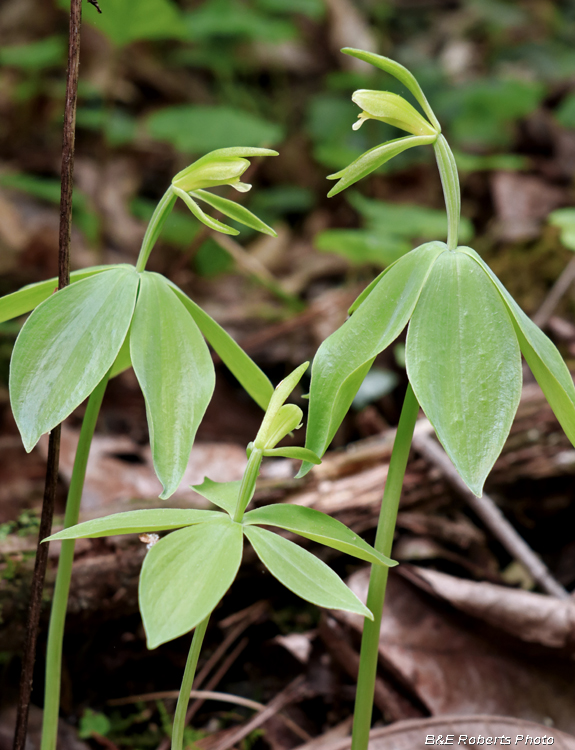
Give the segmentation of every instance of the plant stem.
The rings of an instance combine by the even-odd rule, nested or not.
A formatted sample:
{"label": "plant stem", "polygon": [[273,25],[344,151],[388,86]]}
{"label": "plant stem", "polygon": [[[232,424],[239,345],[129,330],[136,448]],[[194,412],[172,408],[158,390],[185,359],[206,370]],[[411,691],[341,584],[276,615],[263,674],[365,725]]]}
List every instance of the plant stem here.
{"label": "plant stem", "polygon": [[204,637],[210,617],[209,614],[205,619],[198,624],[195,629],[182,681],[174,718],[172,737],[171,750],[183,750],[183,739],[186,722],[185,720],[196,670],[198,660]]}
{"label": "plant stem", "polygon": [[449,250],[455,250],[458,245],[458,235],[461,206],[461,196],[458,172],[454,156],[444,136],[440,133],[434,145],[434,149],[441,179],[448,219],[448,231],[447,244]]}
{"label": "plant stem", "polygon": [[[379,637],[388,575],[388,567],[373,565],[371,571],[367,600],[367,606],[373,614],[374,621],[365,619],[362,638],[351,750],[367,750],[369,739],[378,656]],[[391,552],[400,497],[414,429],[419,409],[419,404],[409,383],[406,394],[395,439],[385,486],[374,548],[388,557]]]}
{"label": "plant stem", "polygon": [[[23,750],[26,742],[29,710],[32,688],[37,636],[42,605],[42,595],[47,565],[49,544],[42,544],[42,539],[49,535],[52,525],[58,474],[61,428],[59,424],[50,432],[46,475],[38,542],[31,591],[31,597],[22,665],[15,731],[13,743],[14,750]],[[68,59],[61,168],[61,184],[58,267],[59,291],[70,284],[70,246],[71,230],[76,110],[80,55],[81,0],[71,0],[69,26]]]}
{"label": "plant stem", "polygon": [[237,504],[233,518],[233,522],[241,522],[245,510],[254,495],[257,477],[258,477],[263,455],[262,449],[253,448],[248,461],[242,480],[239,491]]}
{"label": "plant stem", "polygon": [[58,466],[61,429],[59,425],[50,434],[48,450],[46,477],[34,570],[31,589],[30,603],[20,684],[16,724],[13,745],[14,750],[21,750],[25,747],[30,700],[32,688],[37,636],[42,603],[42,595],[48,556],[48,544],[41,544],[42,540],[50,535],[52,524],[55,495],[58,477]]}
{"label": "plant stem", "polygon": [[[62,647],[67,605],[75,546],[75,540],[67,540],[62,542],[54,592],[48,633],[44,711],[43,720],[41,750],[56,750],[60,694]],[[89,453],[98,415],[109,377],[109,372],[93,391],[89,398],[80,434],[67,500],[64,524],[65,529],[78,523],[79,512]]]}
{"label": "plant stem", "polygon": [[177,199],[170,185],[156,207],[148,224],[142,243],[136,266],[136,271],[143,272],[147,263],[149,256],[165,222],[171,211]]}

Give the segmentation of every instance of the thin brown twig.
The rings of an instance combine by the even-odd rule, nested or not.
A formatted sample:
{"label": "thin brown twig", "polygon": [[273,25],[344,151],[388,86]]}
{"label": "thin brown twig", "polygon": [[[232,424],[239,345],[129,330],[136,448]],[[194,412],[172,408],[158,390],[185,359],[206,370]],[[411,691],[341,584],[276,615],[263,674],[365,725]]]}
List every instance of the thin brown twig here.
{"label": "thin brown twig", "polygon": [[[32,586],[25,646],[23,655],[16,723],[13,745],[14,750],[23,750],[25,746],[37,640],[42,603],[42,595],[47,565],[49,545],[41,542],[51,531],[57,485],[61,429],[59,425],[50,433],[44,494]],[[58,268],[59,290],[70,284],[70,249],[76,109],[79,69],[80,32],[81,20],[81,0],[72,0],[70,12],[68,62],[61,171],[61,189]]]}
{"label": "thin brown twig", "polygon": [[[259,712],[266,710],[266,705],[243,697],[209,690],[192,690],[190,693],[190,699],[212,700],[241,706]],[[124,698],[107,700],[107,704],[111,706],[120,706],[142,702],[163,700],[170,699],[177,699],[179,695],[179,691],[161,691],[157,692],[131,696]],[[306,741],[310,740],[310,735],[292,720],[280,712],[278,715],[279,719],[297,736]]]}
{"label": "thin brown twig", "polygon": [[[235,662],[238,657],[248,644],[249,640],[246,636],[237,645],[234,649],[223,662],[206,685],[206,690],[210,691],[217,686],[227,672]],[[188,709],[185,719],[185,727],[189,724],[204,702],[203,698],[197,698]]]}
{"label": "thin brown twig", "polygon": [[533,322],[541,328],[545,327],[560,301],[569,288],[575,280],[575,257],[573,257],[564,269],[551,288],[545,299],[537,311],[532,318]]}
{"label": "thin brown twig", "polygon": [[212,743],[209,737],[204,740],[199,740],[196,744],[206,750],[228,750],[245,738],[250,733],[262,725],[271,718],[276,715],[285,707],[289,704],[301,699],[305,694],[306,690],[305,685],[305,679],[303,675],[299,675],[296,679],[291,682],[286,688],[272,699],[268,704],[265,710],[257,714],[250,720],[232,732],[226,732],[226,735],[219,740]]}
{"label": "thin brown twig", "polygon": [[423,419],[416,427],[413,439],[413,447],[428,461],[438,468],[448,482],[464,499],[471,508],[512,556],[525,567],[542,590],[550,595],[563,599],[568,598],[569,594],[553,576],[545,564],[534,552],[505,517],[490,496],[485,493],[479,498],[471,492],[462,479],[441,446],[429,434],[431,427]]}

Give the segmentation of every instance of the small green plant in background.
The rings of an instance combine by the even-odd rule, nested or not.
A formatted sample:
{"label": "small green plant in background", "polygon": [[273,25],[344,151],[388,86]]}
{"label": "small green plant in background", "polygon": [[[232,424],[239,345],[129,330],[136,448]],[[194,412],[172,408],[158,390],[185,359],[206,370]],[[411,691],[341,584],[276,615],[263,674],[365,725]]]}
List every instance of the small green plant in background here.
{"label": "small green plant in background", "polygon": [[151,545],[142,568],[139,589],[139,601],[149,649],[154,648],[195,629],[176,709],[172,734],[172,750],[182,750],[187,707],[200,651],[210,616],[236,577],[242,559],[244,536],[249,541],[264,566],[285,586],[305,600],[322,607],[350,611],[372,619],[372,614],[329,567],[305,549],[264,527],[271,526],[291,532],[380,566],[393,566],[394,562],[374,549],[340,522],[314,509],[286,504],[271,505],[246,512],[254,492],[263,456],[279,456],[319,463],[317,456],[303,447],[275,447],[290,432],[300,427],[303,414],[298,406],[284,403],[308,367],[306,362],[279,384],[271,398],[258,434],[247,450],[248,462],[241,481],[221,483],[206,478],[202,484],[192,488],[221,510],[165,509],[124,512],[83,523],[55,534],[46,541],[99,537],[114,534],[152,532],[179,529]]}
{"label": "small green plant in background", "polygon": [[[320,251],[337,253],[354,265],[363,265],[368,264],[383,268],[393,263],[412,249],[414,240],[424,241],[439,236],[447,236],[447,223],[444,211],[415,205],[388,203],[367,198],[359,193],[350,192],[349,201],[365,222],[365,229],[329,229],[319,233],[314,239],[314,246]],[[460,226],[460,237],[464,242],[473,238],[473,228],[469,220],[463,219]]]}
{"label": "small green plant in background", "polygon": [[[213,393],[215,372],[204,335],[245,389],[264,410],[274,390],[269,380],[224,330],[173,283],[161,275],[145,271],[147,260],[177,199],[181,198],[196,218],[211,229],[235,236],[239,231],[205,213],[197,201],[216,207],[221,213],[260,232],[272,235],[276,233],[243,206],[209,192],[209,188],[229,184],[243,193],[251,187],[239,180],[250,164],[246,157],[276,155],[268,149],[232,148],[211,152],[177,174],[150,219],[135,267],[127,264],[87,268],[72,274],[71,285],[55,293],[56,279],[37,283],[0,299],[0,323],[34,310],[22,328],[15,344],[10,366],[10,397],[13,412],[27,452],[33,449],[42,434],[50,431],[88,397],[71,480],[64,523],[66,527],[77,524],[89,451],[107,381],[132,365],[144,395],[155,471],[163,486],[162,498],[167,498],[177,489],[188,462],[195,435]],[[48,641],[42,749],[51,750],[55,747],[59,704],[61,659],[65,615],[74,553],[74,541],[67,541],[62,546],[51,613]]]}
{"label": "small green plant in background", "polygon": [[[448,219],[447,242],[431,241],[409,252],[385,269],[364,291],[350,308],[350,319],[321,345],[313,362],[306,446],[320,457],[328,447],[377,355],[391,344],[408,324],[405,358],[409,383],[394,445],[384,493],[375,546],[383,555],[390,555],[402,485],[417,414],[421,405],[449,457],[471,491],[481,497],[484,482],[507,438],[518,405],[522,386],[521,352],[525,358],[569,439],[575,444],[575,389],[569,372],[555,346],[525,314],[473,248],[459,245],[460,209],[460,187],[455,160],[438,121],[416,79],[406,68],[387,58],[347,47],[342,52],[368,62],[392,75],[413,95],[422,112],[390,92],[358,91],[352,98],[363,110],[354,128],[370,117],[399,127],[411,134],[371,149],[330,178],[339,180],[328,195],[334,195],[363,178],[402,151],[420,145],[433,145],[442,183]],[[367,603],[375,618],[364,622],[352,745],[352,750],[366,750],[369,740],[381,618],[387,580],[387,568],[372,567]],[[555,218],[566,234],[568,213]],[[304,462],[300,477],[312,467]]]}

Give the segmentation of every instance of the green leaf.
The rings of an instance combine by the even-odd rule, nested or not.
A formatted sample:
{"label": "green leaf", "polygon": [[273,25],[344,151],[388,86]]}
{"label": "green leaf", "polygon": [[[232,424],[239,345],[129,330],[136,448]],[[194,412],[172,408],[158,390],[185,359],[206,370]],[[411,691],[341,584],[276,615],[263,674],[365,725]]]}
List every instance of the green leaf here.
{"label": "green leaf", "polygon": [[255,402],[265,411],[274,392],[274,388],[270,380],[263,372],[224,329],[203,310],[177,287],[173,283],[171,286],[178,298],[184,305],[205,337],[224,363]]}
{"label": "green leaf", "polygon": [[113,269],[81,280],[51,296],[37,307],[25,323],[15,344],[10,371],[10,394],[13,412],[27,452],[32,449],[42,434],[51,430],[73,411],[93,390],[113,364],[128,331],[138,290],[139,276],[131,269]]}
{"label": "green leaf", "polygon": [[[421,246],[407,254],[388,269],[354,313],[338,330],[322,343],[313,361],[306,446],[319,456],[323,455],[349,408],[375,357],[397,338],[409,320],[434,262],[446,249],[445,243],[433,242]],[[305,462],[298,476],[304,476],[312,467]]]}
{"label": "green leaf", "polygon": [[265,234],[276,237],[277,233],[275,231],[242,205],[214,194],[202,189],[198,189],[191,193],[194,198],[204,201],[224,214],[236,221]]}
{"label": "green leaf", "polygon": [[122,534],[152,532],[175,529],[221,518],[222,514],[218,511],[213,511],[194,509],[144,509],[119,513],[87,521],[62,530],[42,541],[52,541],[68,539],[93,538]]}
{"label": "green leaf", "polygon": [[243,550],[242,527],[223,516],[221,521],[212,521],[176,531],[162,539],[150,549],[143,563],[139,587],[140,608],[147,637],[148,648],[152,649],[191,630],[213,611],[236,577],[240,564]]}
{"label": "green leaf", "polygon": [[575,94],[571,93],[564,98],[556,112],[556,118],[560,125],[566,128],[573,129],[575,128]]}
{"label": "green leaf", "polygon": [[575,389],[571,375],[555,345],[550,340],[521,309],[497,277],[475,251],[469,248],[460,249],[481,266],[495,285],[509,311],[522,353],[563,429],[571,442],[575,446]]}
{"label": "green leaf", "polygon": [[372,619],[372,614],[345,584],[334,571],[316,557],[296,544],[276,534],[256,526],[244,526],[244,531],[260,559],[269,571],[275,577],[290,590],[305,600],[322,607],[353,612]]}
{"label": "green leaf", "polygon": [[381,267],[388,266],[411,250],[411,244],[398,236],[380,231],[373,231],[358,229],[329,229],[321,232],[314,237],[314,247],[323,252],[333,252],[345,258],[354,265],[372,264]]}
{"label": "green leaf", "polygon": [[179,188],[172,186],[172,190],[177,196],[181,198],[192,213],[198,220],[211,229],[229,235],[238,235],[239,231],[213,218],[204,212],[190,196],[189,194]]}
{"label": "green leaf", "polygon": [[[0,298],[0,323],[28,313],[53,294],[58,289],[58,278],[54,277],[48,280],[28,285],[17,291]],[[105,271],[120,268],[133,268],[123,264],[121,265],[103,265],[75,271],[70,274],[70,283],[76,282]]]}
{"label": "green leaf", "polygon": [[[413,204],[401,204],[371,199],[364,196],[357,192],[353,191],[348,196],[349,202],[361,215],[370,231],[376,233],[381,232],[406,239],[428,241],[439,239],[445,240],[447,236],[447,217],[444,209],[434,209]],[[462,218],[459,233],[462,241],[468,242],[472,239],[474,232],[472,223],[468,219]]]}
{"label": "green leaf", "polygon": [[395,261],[382,271],[360,294],[352,304],[348,310],[348,315],[351,316],[360,306],[376,287],[384,276],[393,266],[398,261]]}
{"label": "green leaf", "polygon": [[130,332],[129,330],[111,369],[109,377],[111,379],[115,377],[131,367],[132,365],[130,353]]}
{"label": "green leaf", "polygon": [[[137,5],[131,0],[115,0],[106,4],[106,8],[102,14],[98,14],[93,8],[86,8],[85,21],[99,30],[117,47],[122,47],[137,40],[156,39],[176,39],[184,37],[183,17],[176,4],[170,0],[138,0]],[[64,0],[60,0],[62,7],[70,7]]]}
{"label": "green leaf", "polygon": [[170,107],[165,107],[151,115],[147,120],[146,128],[153,139],[169,141],[179,151],[192,154],[203,153],[231,145],[235,147],[250,147],[254,144],[268,146],[281,142],[284,134],[280,126],[257,117],[248,112],[225,106],[177,105]]}
{"label": "green leaf", "polygon": [[223,509],[231,516],[233,516],[237,503],[240,488],[242,480],[226,482],[217,482],[205,477],[202,485],[193,485],[191,488],[215,505]]}
{"label": "green leaf", "polygon": [[162,499],[166,499],[177,489],[186,468],[196,433],[213,393],[215,377],[211,356],[199,329],[166,280],[158,274],[145,272],[141,274],[141,284],[130,336],[130,350],[134,370],[145,397],[151,447],[155,470],[163,486]]}
{"label": "green leaf", "polygon": [[329,191],[328,197],[332,197],[369,174],[397,155],[410,148],[434,143],[436,136],[408,136],[392,140],[370,149],[342,170],[334,174],[328,176],[328,179],[339,179],[338,183]]}
{"label": "green leaf", "polygon": [[564,208],[556,210],[549,214],[548,219],[549,223],[560,228],[560,240],[562,244],[570,250],[575,251],[575,208]]}
{"label": "green leaf", "polygon": [[411,72],[403,66],[393,60],[377,54],[347,47],[341,50],[343,53],[364,61],[377,67],[392,75],[397,79],[410,91],[422,108],[436,129],[441,133],[441,127],[430,106],[419,84]]}
{"label": "green leaf", "polygon": [[294,447],[284,447],[268,449],[264,449],[263,456],[272,456],[285,457],[308,462],[315,465],[321,464],[321,459],[313,452],[305,448],[296,446]]}
{"label": "green leaf", "polygon": [[408,376],[418,401],[432,424],[442,444],[464,481],[476,495],[481,496],[484,481],[501,451],[508,435],[521,395],[521,365],[519,347],[507,309],[486,273],[466,254],[458,251],[445,253],[438,258],[426,282],[409,325],[406,348],[406,364]]}
{"label": "green leaf", "polygon": [[64,39],[59,36],[50,36],[34,42],[29,41],[23,44],[5,45],[0,50],[0,65],[16,67],[28,71],[44,71],[53,67],[60,67],[65,59],[66,51],[66,45]]}
{"label": "green leaf", "polygon": [[288,530],[309,539],[371,563],[388,566],[396,566],[396,562],[378,552],[342,523],[323,513],[311,508],[289,504],[276,504],[259,508],[248,512],[244,517],[243,521],[244,525],[269,525]]}

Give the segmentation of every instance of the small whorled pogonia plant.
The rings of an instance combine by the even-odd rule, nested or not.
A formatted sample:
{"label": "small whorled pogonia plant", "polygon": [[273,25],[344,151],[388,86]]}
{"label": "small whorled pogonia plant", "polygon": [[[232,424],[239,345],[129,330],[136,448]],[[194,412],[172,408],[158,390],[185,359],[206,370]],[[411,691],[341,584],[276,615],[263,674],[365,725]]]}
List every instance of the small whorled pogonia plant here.
{"label": "small whorled pogonia plant", "polygon": [[[575,445],[575,390],[570,373],[552,342],[524,313],[479,255],[472,248],[459,246],[460,187],[455,160],[430,105],[413,75],[398,63],[373,53],[347,48],[343,52],[374,65],[396,77],[415,98],[423,114],[399,96],[385,92],[360,90],[351,97],[362,109],[356,128],[367,118],[380,119],[412,134],[371,149],[331,178],[340,180],[328,194],[332,196],[361,179],[403,150],[420,145],[433,145],[442,183],[448,219],[447,243],[436,241],[418,247],[392,264],[366,288],[349,310],[351,317],[321,345],[313,362],[306,447],[322,457],[376,356],[392,343],[409,323],[406,345],[406,366],[409,383],[397,432],[384,493],[375,546],[383,555],[390,555],[401,489],[417,414],[421,406],[451,460],[470,490],[480,497],[484,483],[507,438],[520,398],[522,383],[521,356],[522,352],[567,436]],[[353,733],[352,750],[366,750],[369,738],[380,626],[388,568],[373,567],[366,606],[374,613],[374,620],[364,622]],[[301,476],[311,468],[310,463],[302,465]]]}
{"label": "small whorled pogonia plant", "polygon": [[302,412],[298,406],[284,403],[308,367],[305,362],[280,383],[274,392],[256,438],[247,448],[248,462],[241,481],[221,483],[208,479],[193,488],[221,510],[175,509],[140,510],[120,513],[83,523],[55,534],[45,541],[98,537],[116,534],[151,532],[178,529],[152,546],[143,563],[139,587],[139,602],[149,649],[153,648],[195,629],[177,704],[172,735],[172,750],[182,750],[187,707],[203,639],[211,614],[235,579],[241,562],[245,536],[268,571],[289,589],[307,601],[322,607],[345,610],[370,618],[371,612],[327,565],[298,545],[262,527],[269,526],[280,528],[383,567],[395,565],[388,557],[379,553],[340,522],[314,509],[287,504],[276,504],[245,512],[253,496],[263,456],[282,456],[319,463],[317,456],[306,448],[276,446],[287,434],[301,426]]}
{"label": "small whorled pogonia plant", "polygon": [[[229,148],[210,152],[176,175],[155,210],[147,228],[135,267],[127,264],[88,268],[71,274],[71,285],[53,294],[58,281],[54,279],[31,285],[0,299],[0,323],[33,310],[17,338],[10,366],[10,395],[13,412],[27,452],[89,396],[81,430],[66,504],[65,527],[77,524],[89,451],[101,403],[109,379],[132,365],[144,395],[154,467],[163,487],[161,498],[168,498],[177,488],[184,474],[197,430],[213,394],[215,377],[213,363],[204,336],[255,402],[266,409],[274,389],[269,380],[232,338],[207,314],[166,277],[145,271],[147,260],[176,201],[179,196],[198,219],[213,230],[237,235],[239,231],[205,214],[195,201],[203,201],[236,221],[272,236],[275,232],[245,208],[205,189],[228,184],[244,193],[250,186],[239,181],[249,164],[247,157],[278,155],[275,151],[257,148]],[[74,551],[74,540],[62,544],[51,611],[47,651],[42,750],[55,750],[59,704],[63,632]]]}

